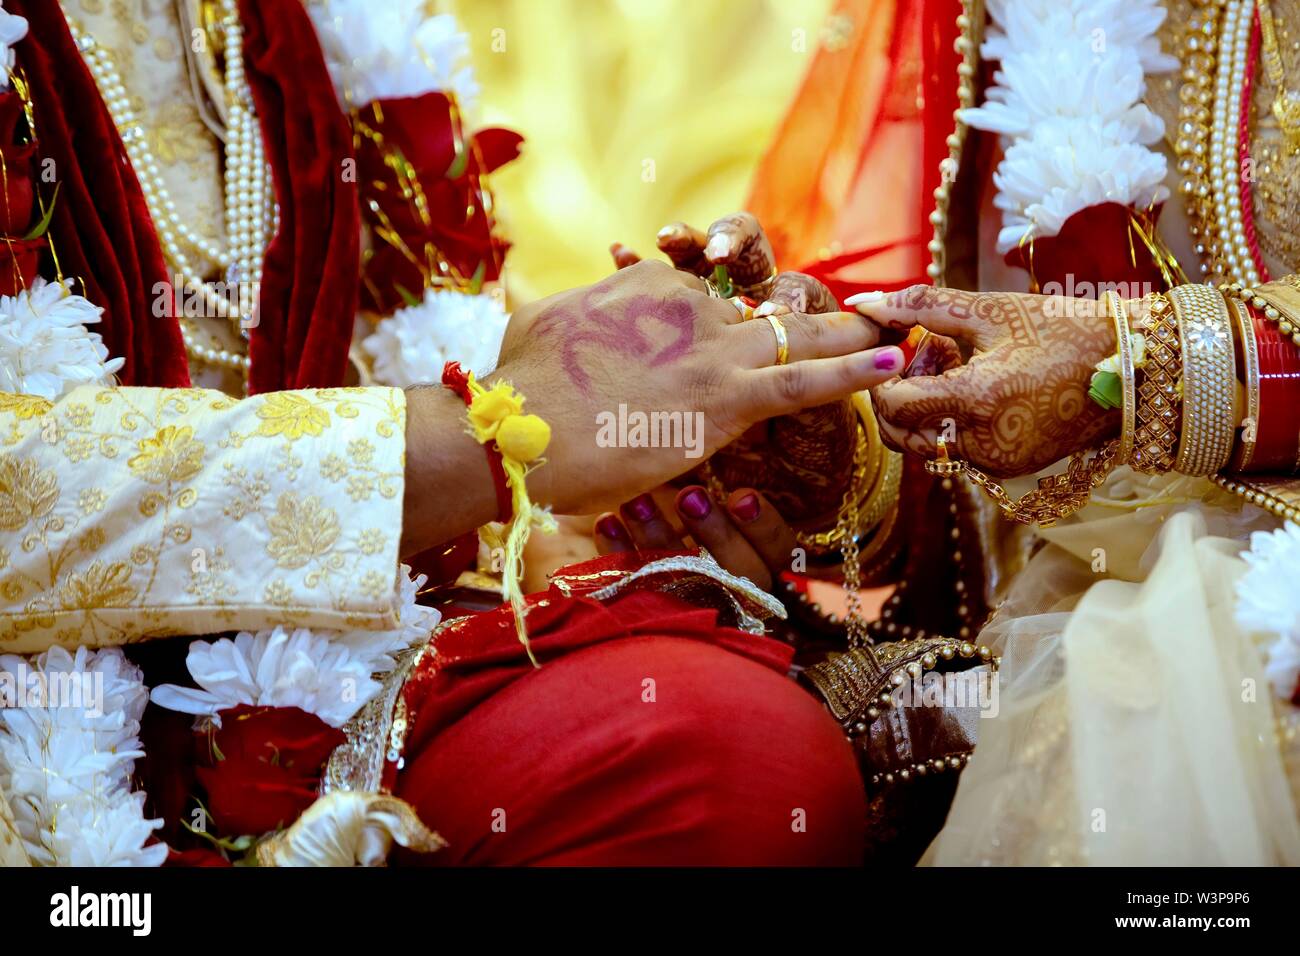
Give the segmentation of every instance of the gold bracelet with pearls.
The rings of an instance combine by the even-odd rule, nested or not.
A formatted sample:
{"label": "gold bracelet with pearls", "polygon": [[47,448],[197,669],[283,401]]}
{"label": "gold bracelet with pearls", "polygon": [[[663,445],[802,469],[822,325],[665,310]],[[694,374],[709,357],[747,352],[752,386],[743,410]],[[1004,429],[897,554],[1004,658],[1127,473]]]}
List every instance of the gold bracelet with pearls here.
{"label": "gold bracelet with pearls", "polygon": [[1183,364],[1183,401],[1182,428],[1174,470],[1186,475],[1201,476],[1212,475],[1226,466],[1231,454],[1237,424],[1232,410],[1236,383],[1234,347],[1230,316],[1225,297],[1212,286],[1191,284],[1172,289],[1168,295],[1178,322]]}

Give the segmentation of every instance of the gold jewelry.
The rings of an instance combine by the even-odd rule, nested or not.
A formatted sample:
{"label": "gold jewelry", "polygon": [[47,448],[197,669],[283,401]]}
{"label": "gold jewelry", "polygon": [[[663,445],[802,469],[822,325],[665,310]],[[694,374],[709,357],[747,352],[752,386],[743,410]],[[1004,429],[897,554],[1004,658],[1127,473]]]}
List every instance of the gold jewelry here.
{"label": "gold jewelry", "polygon": [[785,366],[789,360],[788,336],[784,325],[776,315],[769,314],[765,317],[771,326],[776,336],[776,366]]}
{"label": "gold jewelry", "polygon": [[1276,325],[1281,334],[1290,338],[1293,344],[1300,348],[1300,277],[1290,275],[1259,288],[1244,287],[1238,283],[1220,285],[1220,291],[1249,305],[1261,312],[1266,320]]}
{"label": "gold jewelry", "polygon": [[1246,416],[1231,467],[1235,471],[1243,471],[1250,465],[1255,448],[1260,410],[1260,375],[1257,339],[1251,313],[1244,303],[1235,298],[1229,297],[1228,306],[1239,331],[1242,350],[1247,403]]}
{"label": "gold jewelry", "polygon": [[1178,441],[1181,418],[1181,395],[1182,360],[1177,323],[1171,306],[1164,294],[1148,297],[1150,308],[1142,329],[1146,338],[1145,362],[1142,379],[1137,388],[1137,429],[1135,433],[1135,448],[1130,463],[1135,470],[1149,474],[1161,474],[1172,470]]}
{"label": "gold jewelry", "polygon": [[1102,446],[1091,461],[1086,460],[1086,452],[1077,452],[1072,456],[1065,473],[1039,478],[1037,488],[1016,500],[1012,500],[1002,485],[965,462],[949,458],[945,439],[940,435],[938,443],[939,459],[925,462],[925,469],[932,474],[947,477],[963,474],[995,503],[1006,517],[1019,523],[1050,527],[1060,520],[1072,515],[1088,503],[1093,489],[1099,486],[1115,465],[1119,441],[1114,439]]}
{"label": "gold jewelry", "polygon": [[752,297],[757,295],[766,293],[766,289],[769,285],[778,275],[778,271],[774,266],[767,277],[754,283],[747,285],[743,285],[733,282],[731,287],[734,294],[739,295],[748,295]]}
{"label": "gold jewelry", "polygon": [[[832,528],[819,532],[796,531],[796,538],[800,546],[815,556],[821,556],[844,544],[846,532],[858,538],[868,529],[885,519],[897,503],[901,484],[902,456],[884,447],[879,435],[879,427],[868,399],[855,393],[853,401],[858,423],[852,482],[845,495]],[[848,516],[851,507],[856,513],[851,521]]]}
{"label": "gold jewelry", "polygon": [[1197,234],[1197,249],[1202,258],[1202,269],[1209,278],[1255,284],[1261,279],[1243,226],[1240,159],[1240,117],[1253,21],[1253,0],[1218,0],[1198,6],[1195,20],[1186,31],[1181,61],[1184,80],[1180,93],[1179,132],[1174,144],[1183,178],[1180,187]]}
{"label": "gold jewelry", "polygon": [[1261,59],[1269,76],[1270,81],[1277,90],[1272,106],[1272,110],[1292,152],[1300,150],[1300,92],[1288,88],[1285,66],[1282,60],[1279,43],[1269,0],[1256,0],[1260,17],[1262,48]]}
{"label": "gold jewelry", "polygon": [[1116,457],[1116,465],[1127,463],[1132,457],[1136,424],[1136,384],[1133,351],[1128,318],[1124,302],[1121,296],[1113,291],[1107,291],[1103,296],[1115,326],[1117,341],[1117,351],[1122,397],[1122,426],[1120,442]]}
{"label": "gold jewelry", "polygon": [[1169,298],[1178,322],[1183,364],[1182,427],[1175,470],[1185,475],[1204,476],[1214,474],[1226,466],[1230,456],[1237,423],[1233,415],[1233,400],[1236,382],[1234,348],[1230,317],[1224,295],[1210,285],[1191,284],[1177,287],[1169,292]]}

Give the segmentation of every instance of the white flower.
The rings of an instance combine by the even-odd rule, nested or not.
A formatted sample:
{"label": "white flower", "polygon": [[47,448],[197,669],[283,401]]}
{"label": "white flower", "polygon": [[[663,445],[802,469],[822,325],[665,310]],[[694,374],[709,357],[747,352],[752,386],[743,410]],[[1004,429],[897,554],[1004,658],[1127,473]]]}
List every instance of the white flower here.
{"label": "white flower", "polygon": [[451,15],[426,16],[424,0],[327,0],[309,7],[339,97],[345,107],[362,107],[376,99],[417,96],[430,91],[453,92],[463,108],[470,109],[480,92],[468,64],[468,39]]}
{"label": "white flower", "polygon": [[1256,532],[1251,535],[1250,549],[1242,554],[1251,568],[1237,583],[1236,621],[1243,630],[1272,636],[1274,640],[1266,649],[1265,672],[1277,695],[1289,700],[1295,691],[1300,674],[1300,592],[1295,583],[1300,573],[1300,527],[1288,522],[1274,532]]}
{"label": "white flower", "polygon": [[28,24],[25,18],[5,12],[0,2],[0,89],[8,88],[10,80],[10,74],[15,62],[15,56],[12,46],[24,38],[28,31]]}
{"label": "white flower", "polygon": [[122,358],[110,359],[99,335],[85,328],[101,320],[102,310],[83,297],[70,292],[70,281],[50,283],[38,277],[29,288],[13,296],[0,296],[0,391],[36,395],[54,401],[78,385],[106,383],[125,364]]}
{"label": "white flower", "polygon": [[962,119],[973,127],[1002,135],[1006,154],[993,178],[999,191],[994,204],[1005,213],[996,247],[1004,253],[1028,237],[1055,236],[1073,213],[1105,201],[1141,207],[1167,200],[1165,157],[1149,147],[1165,133],[1162,120],[1142,103],[1147,74],[1177,69],[1178,60],[1161,53],[1156,32],[1167,12],[1156,0],[993,0],[988,7],[994,24],[982,48],[985,57],[1001,62],[982,106],[962,111]]}
{"label": "white flower", "polygon": [[480,377],[495,367],[509,317],[494,296],[428,289],[421,304],[403,308],[379,322],[375,332],[363,339],[362,348],[373,360],[374,377],[380,384],[401,387],[440,381],[444,362],[456,360]]}
{"label": "white flower", "polygon": [[331,726],[340,727],[380,691],[381,685],[373,677],[393,669],[395,653],[426,639],[440,618],[439,611],[416,604],[416,594],[426,579],[423,575],[411,580],[409,567],[403,565],[399,627],[388,631],[311,631],[303,627],[290,631],[281,626],[255,633],[241,632],[235,638],[191,643],[186,666],[199,688],[160,684],[151,694],[155,704],[179,712],[212,716],[241,704],[298,708],[316,715]]}
{"label": "white flower", "polygon": [[144,793],[130,791],[135,759],[143,755],[137,731],[148,698],[138,669],[129,663],[118,648],[95,651],[79,648],[74,656],[58,646],[31,661],[11,655],[0,657],[0,670],[8,675],[9,705],[0,709],[0,789],[7,798],[29,859],[39,865],[160,865],[168,853],[165,844],[145,845],[162,821],[144,819]]}

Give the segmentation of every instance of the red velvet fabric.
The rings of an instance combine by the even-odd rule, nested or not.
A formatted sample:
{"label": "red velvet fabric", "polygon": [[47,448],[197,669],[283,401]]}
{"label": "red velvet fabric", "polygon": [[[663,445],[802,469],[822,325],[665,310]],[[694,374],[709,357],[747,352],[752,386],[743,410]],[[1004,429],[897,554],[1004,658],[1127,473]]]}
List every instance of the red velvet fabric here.
{"label": "red velvet fabric", "polygon": [[412,676],[404,696],[411,725],[396,789],[451,845],[433,856],[402,855],[402,862],[441,865],[848,865],[860,863],[866,803],[853,754],[840,729],[815,699],[786,676],[791,654],[787,645],[716,625],[716,614],[657,591],[636,591],[604,604],[583,597],[563,598],[553,589],[528,617],[530,638],[542,667],[531,667],[505,612],[488,612],[465,627],[440,634],[435,666]]}
{"label": "red velvet fabric", "polygon": [[360,216],[351,128],[338,103],[315,31],[301,0],[240,0],[240,12],[245,28],[245,61],[280,207],[280,227],[265,254],[258,325],[250,333],[250,392],[337,386],[343,382],[360,288]]}
{"label": "red velvet fabric", "polygon": [[[96,328],[112,356],[125,358],[119,379],[127,385],[187,386],[189,377],[179,326],[172,317],[155,317],[154,302],[158,293],[170,295],[167,271],[148,210],[120,138],[96,86],[75,45],[59,4],[48,0],[8,0],[5,10],[28,19],[29,35],[14,47],[18,67],[26,74],[33,102],[40,163],[50,159],[60,188],[49,232],[64,274],[82,280],[85,296],[105,310]],[[42,189],[51,188],[37,177]]]}

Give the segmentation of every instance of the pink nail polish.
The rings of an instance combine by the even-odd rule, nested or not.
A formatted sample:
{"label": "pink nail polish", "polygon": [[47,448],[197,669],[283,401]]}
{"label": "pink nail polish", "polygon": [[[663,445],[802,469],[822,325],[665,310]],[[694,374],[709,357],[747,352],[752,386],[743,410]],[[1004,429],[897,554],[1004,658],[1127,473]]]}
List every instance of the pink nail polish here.
{"label": "pink nail polish", "polygon": [[893,371],[901,368],[901,361],[902,357],[901,352],[897,348],[891,347],[876,354],[874,358],[874,364],[876,369],[882,371]]}
{"label": "pink nail polish", "polygon": [[638,497],[623,505],[622,509],[625,514],[635,520],[643,523],[648,522],[655,517],[657,510],[651,495],[646,494]]}
{"label": "pink nail polish", "polygon": [[712,511],[712,504],[707,493],[703,488],[697,486],[685,489],[678,495],[677,502],[678,509],[685,517],[695,520],[701,520],[707,517]]}
{"label": "pink nail polish", "polygon": [[760,509],[759,498],[754,494],[747,494],[734,502],[731,506],[731,513],[744,522],[751,522],[758,517]]}
{"label": "pink nail polish", "polygon": [[628,540],[626,530],[620,521],[613,515],[606,515],[597,521],[595,528],[599,534],[611,540],[624,542]]}

